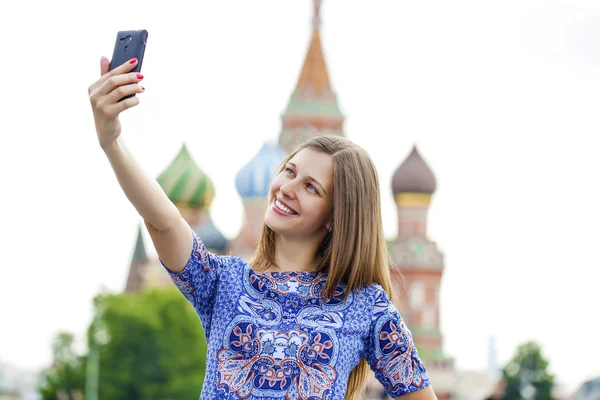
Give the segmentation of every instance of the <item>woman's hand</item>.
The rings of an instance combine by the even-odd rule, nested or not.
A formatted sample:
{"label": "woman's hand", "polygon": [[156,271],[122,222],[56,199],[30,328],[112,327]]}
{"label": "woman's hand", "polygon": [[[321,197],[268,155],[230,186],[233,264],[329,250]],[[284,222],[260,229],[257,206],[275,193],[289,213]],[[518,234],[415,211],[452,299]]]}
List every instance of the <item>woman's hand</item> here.
{"label": "woman's hand", "polygon": [[109,72],[109,60],[105,57],[101,57],[101,77],[87,89],[88,91],[93,112],[97,134],[100,146],[105,149],[110,145],[114,143],[121,133],[121,125],[119,119],[119,114],[123,111],[135,106],[139,103],[139,99],[135,96],[123,100],[119,102],[123,97],[143,92],[144,88],[138,84],[143,79],[143,75],[134,72],[130,72],[138,63],[138,59],[133,59],[121,65]]}

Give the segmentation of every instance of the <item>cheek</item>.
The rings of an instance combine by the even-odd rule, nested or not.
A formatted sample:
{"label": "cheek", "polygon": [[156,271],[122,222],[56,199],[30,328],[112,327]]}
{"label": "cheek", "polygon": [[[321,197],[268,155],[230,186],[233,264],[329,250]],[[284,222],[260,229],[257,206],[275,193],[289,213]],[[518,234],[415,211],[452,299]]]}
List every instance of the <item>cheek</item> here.
{"label": "cheek", "polygon": [[272,182],[269,188],[269,196],[271,196],[278,191],[281,186],[281,175],[279,175],[275,177],[275,178]]}
{"label": "cheek", "polygon": [[320,223],[324,223],[328,218],[330,214],[330,209],[329,204],[322,199],[310,199],[313,200],[309,202],[308,210],[311,218],[312,219]]}

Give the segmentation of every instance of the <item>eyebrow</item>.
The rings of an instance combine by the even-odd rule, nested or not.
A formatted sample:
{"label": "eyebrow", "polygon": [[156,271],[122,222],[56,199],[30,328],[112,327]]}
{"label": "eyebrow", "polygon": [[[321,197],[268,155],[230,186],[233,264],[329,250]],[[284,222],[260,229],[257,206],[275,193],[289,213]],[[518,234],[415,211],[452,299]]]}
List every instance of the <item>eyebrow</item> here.
{"label": "eyebrow", "polygon": [[[327,191],[326,191],[321,183],[312,177],[310,176],[306,177],[311,181],[317,184],[326,195],[327,195]],[[297,165],[290,161],[291,162],[287,162],[296,169],[297,169]]]}

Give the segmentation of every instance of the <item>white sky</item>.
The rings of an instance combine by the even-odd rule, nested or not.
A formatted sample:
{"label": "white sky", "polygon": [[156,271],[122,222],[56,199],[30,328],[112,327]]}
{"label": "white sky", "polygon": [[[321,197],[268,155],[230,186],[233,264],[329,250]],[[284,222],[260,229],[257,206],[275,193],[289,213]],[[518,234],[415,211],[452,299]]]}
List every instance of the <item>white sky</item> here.
{"label": "white sky", "polygon": [[[394,170],[415,142],[437,176],[439,186],[430,211],[429,234],[447,256],[440,303],[446,352],[456,358],[459,368],[485,369],[489,335],[497,336],[499,361],[507,362],[518,344],[531,338],[539,341],[560,381],[573,388],[585,379],[600,374],[598,305],[600,204],[598,142],[600,95],[600,2],[593,0],[413,1],[385,0],[325,0],[323,7],[322,37],[330,73],[346,122],[346,135],[366,148],[376,161],[381,178],[386,235],[396,234],[396,214],[389,187]],[[240,230],[242,203],[234,187],[234,174],[257,152],[263,141],[279,136],[281,114],[295,85],[308,43],[312,9],[310,0],[123,2],[69,2],[57,0],[2,3],[0,11],[1,87],[0,103],[1,239],[2,273],[0,283],[0,360],[25,368],[42,367],[51,361],[50,342],[57,330],[84,332],[91,316],[91,299],[103,286],[116,291],[123,289],[140,217],[124,197],[96,140],[86,88],[98,77],[100,55],[110,56],[117,30],[147,28],[150,33],[143,69],[145,90],[141,105],[123,117],[125,142],[149,174],[158,176],[185,140],[198,164],[214,180],[217,194],[211,210],[215,223],[230,239]]]}

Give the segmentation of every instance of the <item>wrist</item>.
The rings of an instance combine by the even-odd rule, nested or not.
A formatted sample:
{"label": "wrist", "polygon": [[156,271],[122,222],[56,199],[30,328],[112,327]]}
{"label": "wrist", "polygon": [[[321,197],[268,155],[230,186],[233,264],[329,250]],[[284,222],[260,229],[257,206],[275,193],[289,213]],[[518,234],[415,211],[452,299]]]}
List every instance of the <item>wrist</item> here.
{"label": "wrist", "polygon": [[116,151],[120,150],[121,145],[120,141],[120,137],[117,137],[117,138],[106,143],[100,143],[100,146],[106,155],[110,157],[112,153],[113,155]]}

